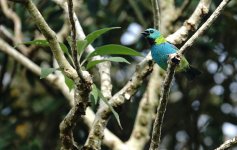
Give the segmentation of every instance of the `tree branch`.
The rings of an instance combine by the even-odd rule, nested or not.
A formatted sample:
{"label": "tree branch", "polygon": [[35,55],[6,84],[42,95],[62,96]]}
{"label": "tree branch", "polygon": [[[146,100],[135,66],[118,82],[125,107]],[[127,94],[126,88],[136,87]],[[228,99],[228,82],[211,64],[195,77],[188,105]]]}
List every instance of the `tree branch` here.
{"label": "tree branch", "polygon": [[[28,69],[30,70],[37,75],[40,76],[41,72],[41,68],[23,55],[17,51],[12,47],[5,42],[0,38],[0,50],[7,54],[13,58]],[[61,80],[56,76],[52,74],[49,74],[45,79],[49,82],[52,87],[60,90],[67,99],[71,102],[72,102],[74,98],[73,97],[69,92],[68,88],[65,83],[64,80]],[[71,122],[71,121],[73,122],[72,124],[76,123],[76,121],[79,115],[78,114],[78,110],[76,109],[74,109],[78,107],[78,105],[75,106],[75,108],[73,104],[72,111],[70,111],[70,117],[67,117],[66,123],[64,124]],[[64,128],[66,129],[62,131],[64,131],[66,132],[68,128]],[[65,127],[67,126],[62,126],[61,129]],[[72,147],[71,143],[70,142],[70,147]],[[92,121],[89,123],[92,124]],[[72,144],[76,145],[75,143]],[[89,120],[88,117],[87,120]],[[75,145],[74,149],[76,147]],[[72,141],[71,139],[70,141]],[[72,103],[71,104],[72,106]],[[71,136],[72,138],[72,135]]]}
{"label": "tree branch", "polygon": [[[98,70],[99,70],[101,81],[101,90],[104,96],[109,99],[111,98],[112,84],[111,85],[110,69],[111,63],[109,62],[105,62],[97,65]],[[105,144],[111,148],[117,145],[121,145],[122,141],[108,130],[109,129],[105,129],[105,136],[103,140]],[[75,22],[77,34],[78,38],[82,40],[86,37],[84,32],[78,19],[75,13],[73,13],[73,18]],[[94,117],[94,113],[90,110],[91,111],[87,110],[87,114],[84,118],[86,123],[91,127],[93,122]],[[68,13],[68,9],[66,3],[66,1],[58,0],[54,0],[55,2],[63,8],[66,14]],[[95,50],[92,46],[91,43],[87,48],[87,52],[89,53]],[[104,58],[100,56],[97,56],[92,59],[99,60]],[[89,116],[88,118],[88,114],[92,114]],[[93,115],[93,117],[89,117]]]}
{"label": "tree branch", "polygon": [[81,72],[78,60],[77,45],[76,32],[75,21],[74,23],[73,12],[74,12],[73,9],[73,1],[71,0],[67,0],[68,8],[69,20],[71,24],[72,43],[71,47],[73,60],[75,65],[75,70],[76,68],[77,73],[82,81],[85,82]]}
{"label": "tree branch", "polygon": [[[3,40],[0,37],[0,51],[1,51],[9,55],[10,56],[25,67],[31,71],[35,74],[39,76],[40,76],[41,72],[41,70],[39,66],[34,63],[29,59],[20,53],[7,43]],[[71,94],[69,92],[68,88],[63,80],[61,80],[56,76],[52,74],[51,74],[45,78],[54,88],[59,89],[66,98],[71,101],[73,98]]]}
{"label": "tree branch", "polygon": [[[2,9],[3,12],[5,16],[12,20],[14,24],[14,35],[15,36],[11,37],[11,39],[14,43],[15,44],[22,43],[22,35],[21,28],[22,30],[22,25],[21,21],[19,17],[13,10],[8,7],[7,1],[1,0],[0,2]],[[29,51],[25,45],[19,45],[19,48],[21,52],[25,55],[26,55],[30,52]]]}
{"label": "tree branch", "polygon": [[[111,98],[112,84],[111,85],[110,69],[111,63],[109,62],[104,62],[97,65],[96,65],[99,71],[101,80],[101,90],[104,96],[109,99]],[[81,40],[85,39],[85,34],[81,26],[80,22],[77,17],[75,13],[73,13],[73,19],[75,23],[76,30],[78,38]],[[68,13],[68,9],[66,3],[66,1],[60,0],[53,0],[64,9],[65,13]],[[87,46],[87,52],[90,53],[94,51],[95,50],[91,44]],[[104,58],[100,56],[96,56],[92,58],[94,59],[92,60],[100,60]]]}
{"label": "tree branch", "polygon": [[184,22],[183,26],[179,28],[176,32],[170,35],[166,38],[168,41],[174,44],[180,44],[185,41],[187,39],[190,32],[191,31],[195,31],[200,23],[202,19],[209,11],[210,5],[212,0],[200,0],[200,1],[192,15],[190,16],[188,20]]}
{"label": "tree branch", "polygon": [[[122,105],[125,101],[125,100],[129,100],[131,97],[136,91],[139,86],[142,82],[142,81],[145,76],[143,76],[144,74],[146,75],[150,73],[153,67],[153,61],[151,61],[151,59],[150,52],[145,59],[140,63],[137,65],[137,69],[130,81],[125,85],[123,89],[122,89],[109,100],[112,107],[118,107]],[[103,132],[96,132],[99,131],[103,131],[107,123],[109,115],[111,113],[108,107],[103,107],[105,108],[100,108],[97,112],[96,118],[93,125],[92,129],[89,134],[87,141],[85,145],[86,146],[91,148],[95,148],[95,149],[100,147],[100,142],[98,142],[98,140],[100,141],[100,138],[103,137]],[[89,146],[94,144],[92,143],[96,143],[98,144],[94,147],[91,147]],[[142,69],[139,68],[144,68]]]}
{"label": "tree branch", "polygon": [[45,37],[49,43],[49,45],[54,55],[54,56],[58,63],[61,70],[70,78],[74,80],[77,78],[78,78],[76,71],[69,63],[66,59],[61,49],[55,33],[48,25],[34,4],[31,0],[29,0],[25,3],[24,3],[26,8],[31,16],[32,16],[32,18],[35,23]]}
{"label": "tree branch", "polygon": [[194,41],[206,31],[213,23],[221,13],[224,10],[225,6],[232,0],[223,0],[212,14],[208,19],[195,33],[180,49],[179,52],[179,54],[184,54],[185,50],[191,46],[192,46]]}
{"label": "tree branch", "polygon": [[160,10],[158,0],[151,0],[152,6],[153,14],[154,28],[156,29],[160,29],[161,23],[160,14]]}
{"label": "tree branch", "polygon": [[[134,95],[137,90],[140,86],[146,76],[152,71],[153,65],[154,64],[151,58],[150,53],[142,62],[137,65],[136,71],[133,76],[124,87],[109,100],[110,105],[113,107],[118,107],[122,105],[125,101],[130,99],[132,95]],[[111,113],[111,111],[107,105],[98,110],[96,114],[96,117],[92,128],[87,139],[87,141],[84,147],[87,148],[96,149],[100,149],[101,143],[100,141],[103,136],[103,132],[107,123],[109,117]]]}
{"label": "tree branch", "polygon": [[89,103],[89,95],[91,88],[92,80],[90,74],[84,70],[84,74],[78,74],[82,77],[78,77],[77,71],[71,66],[65,57],[62,51],[58,41],[55,33],[48,25],[34,4],[31,0],[28,0],[26,4],[25,2],[24,4],[26,8],[29,12],[32,17],[33,20],[36,24],[49,43],[50,48],[54,55],[54,56],[58,63],[61,70],[62,71],[63,71],[65,75],[73,80],[76,86],[75,90],[74,91],[74,101],[75,101],[73,106],[60,125],[60,137],[62,141],[63,144],[62,149],[78,149],[77,145],[74,141],[72,131],[73,130],[78,118],[85,114],[85,111]]}
{"label": "tree branch", "polygon": [[[105,127],[104,133],[103,144],[104,144],[110,148],[110,149],[114,149],[121,145],[123,145],[123,141],[122,141],[115,135],[109,130],[106,128]],[[95,118],[95,116],[94,112],[90,109],[88,108],[86,112],[86,116],[84,116],[84,121],[88,126],[91,129],[93,127],[93,123]]]}
{"label": "tree branch", "polygon": [[[174,30],[172,25],[171,27],[170,24],[171,23],[173,23],[176,19],[177,18],[178,18],[180,14],[177,13],[177,10],[175,6],[175,0],[165,0],[167,1],[161,0],[157,0],[159,3],[159,8],[161,9],[160,12],[160,16],[163,16],[160,19],[160,20],[162,24],[163,25],[159,27],[159,30],[162,31],[163,35],[165,36],[169,35],[167,34]],[[167,15],[168,14],[170,15]]]}
{"label": "tree branch", "polygon": [[[23,55],[16,50],[2,39],[0,37],[0,51],[7,54],[25,67],[32,72],[38,76],[40,76],[41,72],[41,68],[39,66]],[[60,90],[61,92],[66,98],[69,102],[69,103],[72,107],[74,104],[73,92],[69,93],[69,90],[67,86],[64,81],[64,78],[61,78],[56,75],[52,74],[50,74],[44,79],[48,81],[52,87],[53,88]],[[123,144],[122,143],[122,141],[120,139],[107,129],[105,129],[105,132],[104,143],[111,148],[114,146]],[[87,115],[83,117],[84,122],[91,128],[95,115],[92,110],[88,108],[86,112]]]}
{"label": "tree branch", "polygon": [[[156,93],[159,86],[161,82],[161,78],[158,78],[159,74],[159,70],[158,66],[154,65],[153,68],[154,70],[151,76],[148,84],[147,89],[142,98],[141,102],[140,102],[137,114],[132,133],[129,139],[126,143],[128,149],[133,149],[140,150],[144,149],[144,147],[146,143],[149,139],[149,135],[151,128],[153,119],[150,116],[154,115],[155,109],[157,105],[156,106],[156,101],[158,98]],[[160,18],[160,12],[158,0],[151,0],[153,11],[153,16],[154,28],[159,29],[161,25]]]}
{"label": "tree branch", "polygon": [[[128,141],[127,141],[125,146],[126,146],[131,149],[133,148],[136,149],[143,149],[143,148],[146,143],[147,137],[151,128],[152,123],[148,123],[154,119],[151,117],[145,118],[146,114],[149,116],[153,116],[155,111],[156,106],[158,106],[158,100],[157,102],[158,96],[157,91],[160,91],[161,87],[161,83],[163,79],[163,78],[159,73],[159,69],[157,65],[154,66],[154,71],[153,71],[148,84],[147,89],[140,103],[137,114],[136,119],[132,133]],[[157,16],[156,21],[154,19],[154,24],[159,22],[159,17],[156,15]],[[195,10],[191,17],[189,18],[191,18],[199,12]],[[195,24],[199,24],[200,22],[199,20],[195,20]],[[149,112],[144,112],[147,110],[143,107],[149,109]],[[170,24],[171,26],[172,22],[168,22],[170,23],[166,23],[166,25]],[[201,7],[203,5],[197,5],[197,7]],[[145,131],[143,127],[147,127]],[[146,122],[146,125],[143,124],[143,122]],[[208,9],[210,5],[208,5],[207,9]],[[141,120],[141,117],[143,121],[139,121]],[[155,27],[158,25],[154,25]],[[175,37],[176,36],[172,37],[175,38]],[[153,8],[154,10],[154,5]],[[184,38],[185,39],[188,37]]]}
{"label": "tree branch", "polygon": [[69,20],[71,24],[72,36],[72,43],[71,47],[72,51],[72,55],[75,66],[76,71],[79,76],[79,80],[74,80],[75,85],[74,96],[75,105],[73,106],[60,124],[60,137],[62,142],[62,146],[61,149],[66,149],[64,150],[71,149],[78,149],[78,147],[75,141],[74,142],[73,131],[78,119],[79,118],[83,115],[85,115],[86,109],[89,104],[89,94],[91,90],[91,87],[92,81],[90,76],[88,72],[89,80],[84,79],[84,77],[80,68],[78,60],[77,45],[76,32],[76,28],[73,16],[74,11],[73,10],[73,2],[72,0],[68,0],[68,8]]}
{"label": "tree branch", "polygon": [[112,91],[111,76],[110,70],[111,68],[111,63],[109,62],[110,63],[104,62],[106,63],[101,63],[99,68],[102,68],[100,69],[99,69],[101,84],[101,91],[103,95],[106,99],[110,99],[112,96]]}
{"label": "tree branch", "polygon": [[237,145],[237,137],[235,137],[226,141],[217,148],[214,150],[226,150],[232,147]]}
{"label": "tree branch", "polygon": [[126,143],[128,149],[141,150],[143,150],[146,144],[150,138],[150,132],[152,128],[152,123],[155,115],[155,111],[157,107],[158,103],[158,95],[157,91],[160,91],[163,78],[160,74],[160,70],[157,65],[154,65],[153,69],[154,69],[152,73],[145,93],[144,93],[142,98],[139,104],[139,106],[137,114],[132,133],[129,139]]}
{"label": "tree branch", "polygon": [[166,109],[166,105],[167,107],[169,93],[170,91],[171,83],[175,73],[175,66],[172,62],[171,64],[169,59],[169,64],[167,70],[167,74],[165,78],[164,83],[162,86],[161,95],[159,102],[159,105],[158,105],[156,117],[153,125],[152,136],[151,142],[149,150],[154,150],[158,149],[160,141],[161,132],[163,121],[164,116]]}
{"label": "tree branch", "polygon": [[[176,65],[171,65],[173,64],[169,62],[170,67],[168,67],[167,73],[163,87],[162,93],[161,95],[159,109],[158,107],[156,119],[153,126],[152,137],[150,148],[150,150],[153,150],[158,149],[160,143],[161,131],[163,120],[164,114],[166,109],[167,101],[168,103],[167,99],[169,94],[170,85],[174,75],[174,71],[176,67]],[[210,26],[220,14],[224,8],[230,0],[223,0],[213,13],[208,19],[197,31],[181,48],[175,55],[174,58],[179,59],[180,59],[182,54],[184,53],[187,48],[191,46],[196,39],[207,30]]]}
{"label": "tree branch", "polygon": [[[26,67],[27,68],[35,73],[39,76],[41,71],[40,67],[35,64],[27,58],[22,55],[12,47],[8,45],[7,49],[5,47],[7,43],[3,41],[1,41],[5,43],[0,45],[1,46],[4,46],[3,50],[7,50],[2,52],[4,52],[11,56]],[[110,63],[108,62],[107,62],[97,65],[97,67],[100,68],[99,70],[101,77],[101,88],[104,96],[108,97],[106,98],[111,98],[111,92],[112,88],[110,74]],[[45,78],[50,84],[54,88],[58,88],[65,96],[68,99],[71,106],[74,106],[74,101],[73,94],[74,92],[69,93],[68,87],[66,85],[64,81],[64,78],[58,77],[52,74],[51,74]],[[121,145],[122,141],[116,136],[107,129],[105,129],[105,136],[104,140],[105,144],[111,147],[115,145]],[[87,125],[91,126],[95,117],[94,112],[89,109],[87,109],[87,115],[83,117],[84,120]],[[80,24],[74,12],[73,16],[76,23],[77,32],[81,34],[78,34],[79,37],[85,37],[85,35],[80,26]],[[65,35],[65,32],[68,33],[68,22],[67,24],[66,22],[61,31],[63,32],[62,34]],[[63,6],[67,6],[63,1],[57,0],[54,1],[61,5],[62,6],[62,2],[64,3]],[[94,48],[90,45],[89,47],[90,51],[94,51]],[[78,30],[78,27],[80,27],[80,30]],[[67,7],[66,7],[66,10],[68,10]],[[10,35],[10,37],[14,37],[12,36]],[[62,36],[58,37],[62,38]],[[62,41],[62,39],[59,40]],[[61,32],[60,33],[61,36]],[[0,48],[1,51],[1,47]]]}

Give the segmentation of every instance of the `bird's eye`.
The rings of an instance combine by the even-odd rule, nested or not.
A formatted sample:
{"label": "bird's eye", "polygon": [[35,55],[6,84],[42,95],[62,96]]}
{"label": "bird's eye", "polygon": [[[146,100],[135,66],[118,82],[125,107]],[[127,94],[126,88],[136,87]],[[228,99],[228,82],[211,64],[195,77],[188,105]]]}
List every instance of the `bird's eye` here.
{"label": "bird's eye", "polygon": [[154,31],[152,30],[150,30],[150,33],[154,33]]}

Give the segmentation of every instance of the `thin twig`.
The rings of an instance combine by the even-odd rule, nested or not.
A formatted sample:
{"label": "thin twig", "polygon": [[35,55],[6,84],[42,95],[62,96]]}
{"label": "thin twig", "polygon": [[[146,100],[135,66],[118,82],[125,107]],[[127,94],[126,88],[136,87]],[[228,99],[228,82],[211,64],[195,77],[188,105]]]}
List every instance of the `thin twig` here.
{"label": "thin twig", "polygon": [[158,106],[157,111],[156,117],[153,125],[152,136],[151,142],[149,150],[154,150],[158,149],[160,142],[161,131],[163,122],[164,115],[166,110],[166,105],[167,107],[169,93],[170,91],[171,83],[175,73],[175,64],[174,66],[173,62],[171,66],[170,63],[169,63],[167,71],[167,75],[166,75],[164,83],[162,88],[160,100],[159,102],[160,102]]}
{"label": "thin twig", "polygon": [[217,148],[214,150],[226,150],[232,147],[237,145],[237,137],[235,137],[226,141]]}
{"label": "thin twig", "polygon": [[160,30],[161,22],[160,15],[160,11],[159,4],[158,0],[151,0],[152,5],[153,15],[154,28]]}
{"label": "thin twig", "polygon": [[75,66],[75,68],[80,78],[83,82],[85,82],[81,71],[80,68],[78,60],[77,45],[76,35],[76,31],[75,22],[73,16],[74,11],[73,10],[73,2],[72,0],[68,0],[67,5],[68,3],[68,8],[69,20],[71,24],[72,36],[72,43],[71,48],[72,52],[72,56]]}
{"label": "thin twig", "polygon": [[[151,144],[150,146],[150,150],[154,150],[158,149],[160,142],[161,132],[163,121],[164,114],[166,109],[168,94],[169,96],[169,90],[172,79],[173,79],[174,71],[176,67],[175,65],[170,65],[170,62],[169,64],[170,66],[167,71],[166,79],[164,83],[162,92],[160,100],[160,105],[157,113],[156,120],[153,127]],[[188,47],[190,47],[197,38],[206,31],[215,20],[220,14],[224,8],[230,0],[223,0],[221,3],[212,14],[208,19],[197,31],[181,48],[174,57],[175,58],[179,59],[181,54],[182,55]]]}

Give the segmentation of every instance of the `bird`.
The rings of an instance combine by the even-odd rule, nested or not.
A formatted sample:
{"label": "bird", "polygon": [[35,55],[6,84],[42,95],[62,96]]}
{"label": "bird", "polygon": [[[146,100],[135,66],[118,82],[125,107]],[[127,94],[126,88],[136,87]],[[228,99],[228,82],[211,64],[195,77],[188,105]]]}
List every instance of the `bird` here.
{"label": "bird", "polygon": [[[175,46],[167,41],[161,33],[160,31],[153,28],[148,28],[143,32],[141,33],[147,40],[151,47],[150,46],[152,58],[162,69],[166,71],[168,66],[168,62],[169,56],[176,53],[179,49]],[[201,72],[197,69],[191,66],[184,56],[182,56],[179,64],[177,68],[176,67],[176,71],[182,73],[186,76],[188,80],[192,80],[197,76],[201,74]]]}

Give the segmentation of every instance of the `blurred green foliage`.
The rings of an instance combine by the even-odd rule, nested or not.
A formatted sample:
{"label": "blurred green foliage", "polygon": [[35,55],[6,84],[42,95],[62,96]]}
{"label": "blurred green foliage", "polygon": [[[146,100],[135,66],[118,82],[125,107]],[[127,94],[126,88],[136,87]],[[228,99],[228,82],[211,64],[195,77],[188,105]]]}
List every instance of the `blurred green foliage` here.
{"label": "blurred green foliage", "polygon": [[[163,140],[162,145],[171,150],[176,149],[196,149],[201,146],[204,149],[214,149],[226,139],[232,136],[227,134],[226,135],[224,126],[227,124],[232,125],[231,132],[236,134],[237,130],[237,59],[237,44],[236,40],[237,32],[237,1],[232,1],[217,20],[203,36],[199,38],[186,54],[187,58],[191,64],[202,71],[202,75],[196,80],[189,82],[178,74],[172,87],[170,99],[165,117],[162,138]],[[46,82],[33,74],[5,54],[0,53],[0,149],[59,149],[59,134],[58,125],[69,109],[68,103],[60,92],[54,89]],[[95,30],[106,27],[119,26],[123,28],[119,30],[115,30],[95,41],[94,46],[97,47],[105,44],[114,43],[120,44],[121,36],[127,31],[127,27],[132,23],[142,24],[134,10],[134,6],[124,0],[89,0],[85,1],[77,1],[82,3],[76,11],[86,34],[93,32]],[[143,84],[132,100],[120,108],[119,113],[123,129],[122,131],[113,117],[108,124],[108,128],[112,131],[124,141],[128,139],[133,127],[138,105],[143,93],[146,89],[146,84]],[[52,1],[42,0],[43,1],[36,0],[35,3],[50,26],[54,31],[58,32],[61,28],[64,22],[63,10]],[[112,68],[113,94],[117,91],[128,81],[135,69],[135,66],[141,59],[128,57],[129,62],[133,61],[131,65],[113,63]],[[30,18],[24,7],[19,4],[11,4],[11,6],[21,18],[25,42],[34,39],[35,33],[39,32],[35,25]],[[33,61],[39,65],[45,64],[52,65],[52,55],[49,49],[40,47],[36,47],[29,56]],[[145,0],[135,0],[137,6],[143,18],[146,22],[147,27],[153,27],[151,4]],[[88,132],[88,128],[80,120],[75,131],[76,141],[82,144],[85,142]],[[195,8],[199,0],[193,0],[190,5],[179,20],[175,22],[174,26],[178,25],[188,18],[190,14]],[[129,46],[144,54],[148,52],[147,50],[148,44],[142,38]],[[13,32],[13,23],[5,17],[0,9],[0,24],[3,25]],[[95,68],[90,71],[94,76],[96,83],[100,81]],[[211,13],[220,2],[220,0],[214,0],[211,6]],[[182,4],[183,0],[176,0],[177,7]],[[105,145],[102,149],[106,149]]]}

